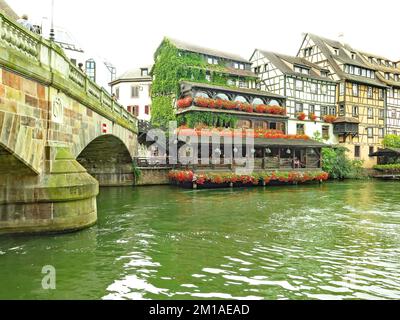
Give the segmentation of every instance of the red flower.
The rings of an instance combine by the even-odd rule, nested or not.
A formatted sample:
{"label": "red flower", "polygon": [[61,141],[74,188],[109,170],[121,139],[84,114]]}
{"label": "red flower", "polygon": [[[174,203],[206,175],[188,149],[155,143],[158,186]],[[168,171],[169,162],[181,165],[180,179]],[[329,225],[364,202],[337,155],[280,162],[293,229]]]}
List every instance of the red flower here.
{"label": "red flower", "polygon": [[307,115],[303,112],[299,112],[297,115],[298,120],[303,121],[305,120],[306,116]]}
{"label": "red flower", "polygon": [[327,115],[322,119],[327,123],[333,123],[337,118],[336,116],[332,115]]}
{"label": "red flower", "polygon": [[312,121],[316,121],[318,118],[315,114],[311,113],[310,115],[309,113],[309,119]]}
{"label": "red flower", "polygon": [[187,97],[185,98],[179,99],[177,102],[177,107],[181,109],[182,108],[186,108],[191,106],[193,101],[193,98],[191,97]]}

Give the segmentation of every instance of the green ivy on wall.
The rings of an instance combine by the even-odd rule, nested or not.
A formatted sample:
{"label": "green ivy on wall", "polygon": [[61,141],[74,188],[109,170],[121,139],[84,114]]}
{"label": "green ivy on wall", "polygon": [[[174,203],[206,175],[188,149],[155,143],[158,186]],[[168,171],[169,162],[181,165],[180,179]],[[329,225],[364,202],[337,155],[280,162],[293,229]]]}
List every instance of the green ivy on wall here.
{"label": "green ivy on wall", "polygon": [[189,112],[191,113],[182,114],[177,117],[178,126],[182,125],[186,125],[190,128],[194,128],[198,125],[202,124],[211,127],[224,127],[235,128],[238,122],[238,118],[232,115],[219,113],[209,112]]}
{"label": "green ivy on wall", "polygon": [[[179,51],[168,39],[165,39],[155,54],[155,64],[152,70],[153,80],[151,93],[152,97],[152,124],[157,127],[167,127],[169,121],[176,120],[174,109],[174,99],[178,98],[179,94],[179,82],[182,80],[219,85],[229,87],[227,84],[229,79],[236,81],[236,80],[247,81],[252,80],[252,78],[244,77],[238,78],[223,72],[226,67],[222,65],[210,65],[198,54]],[[206,80],[207,69],[210,73],[211,81]]]}

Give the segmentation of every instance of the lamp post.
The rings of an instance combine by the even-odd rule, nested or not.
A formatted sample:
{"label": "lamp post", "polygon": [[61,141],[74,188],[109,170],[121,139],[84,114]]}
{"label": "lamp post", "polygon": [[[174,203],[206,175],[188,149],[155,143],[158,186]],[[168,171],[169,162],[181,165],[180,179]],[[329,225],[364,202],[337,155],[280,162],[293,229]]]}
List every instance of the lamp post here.
{"label": "lamp post", "polygon": [[50,37],[50,41],[54,41],[55,39],[54,21],[54,0],[52,0],[51,3],[51,22]]}

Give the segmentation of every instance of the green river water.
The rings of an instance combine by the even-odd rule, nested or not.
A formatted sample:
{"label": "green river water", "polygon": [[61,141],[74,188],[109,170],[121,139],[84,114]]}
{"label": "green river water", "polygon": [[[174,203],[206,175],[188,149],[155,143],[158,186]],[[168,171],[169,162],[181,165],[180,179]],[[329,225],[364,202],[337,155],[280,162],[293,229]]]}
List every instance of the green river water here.
{"label": "green river water", "polygon": [[[98,225],[80,232],[55,236],[0,236],[0,299],[280,299],[400,299],[400,198],[398,182],[360,181],[348,181],[341,183],[328,183],[320,185],[223,190],[184,190],[174,187],[111,188],[102,190],[98,200]],[[42,266],[52,265],[56,270],[56,290],[42,290]]]}

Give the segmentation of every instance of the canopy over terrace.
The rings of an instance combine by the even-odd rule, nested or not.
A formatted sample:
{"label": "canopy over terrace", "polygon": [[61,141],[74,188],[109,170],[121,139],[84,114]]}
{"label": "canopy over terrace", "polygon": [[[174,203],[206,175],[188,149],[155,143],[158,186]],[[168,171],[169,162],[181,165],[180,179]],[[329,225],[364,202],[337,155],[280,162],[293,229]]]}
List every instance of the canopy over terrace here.
{"label": "canopy over terrace", "polygon": [[400,148],[386,148],[382,149],[379,149],[375,152],[370,154],[369,156],[372,157],[378,157],[378,164],[388,164],[397,163],[400,157]]}
{"label": "canopy over terrace", "polygon": [[193,166],[193,169],[218,169],[239,167],[244,166],[243,159],[247,161],[251,160],[254,161],[254,170],[280,170],[295,169],[299,170],[306,169],[321,169],[321,149],[330,146],[324,143],[303,137],[289,136],[283,135],[288,138],[267,138],[237,137],[234,139],[230,135],[221,136],[217,138],[210,136],[198,136],[196,140],[191,137],[180,133],[179,150],[178,156],[181,163],[185,163]]}

